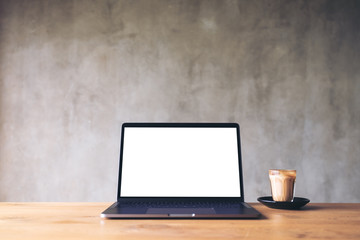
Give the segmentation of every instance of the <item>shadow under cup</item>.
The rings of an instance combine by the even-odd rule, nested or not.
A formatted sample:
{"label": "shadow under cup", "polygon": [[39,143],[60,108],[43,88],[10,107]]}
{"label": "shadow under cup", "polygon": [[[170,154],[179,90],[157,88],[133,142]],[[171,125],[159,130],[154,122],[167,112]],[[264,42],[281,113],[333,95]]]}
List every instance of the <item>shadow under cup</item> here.
{"label": "shadow under cup", "polygon": [[289,202],[293,201],[296,176],[296,170],[274,169],[270,169],[269,171],[269,175],[271,187],[272,197],[274,201],[285,202]]}

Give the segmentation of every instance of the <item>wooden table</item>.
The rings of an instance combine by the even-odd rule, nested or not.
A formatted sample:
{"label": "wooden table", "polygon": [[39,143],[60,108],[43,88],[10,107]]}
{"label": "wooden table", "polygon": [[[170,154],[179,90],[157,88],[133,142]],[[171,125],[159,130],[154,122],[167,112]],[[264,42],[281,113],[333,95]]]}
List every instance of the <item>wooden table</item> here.
{"label": "wooden table", "polygon": [[258,203],[251,204],[263,214],[262,219],[252,220],[111,220],[99,218],[100,213],[111,203],[0,203],[0,240],[23,239],[45,239],[49,240],[60,239],[275,239],[279,240],[284,239],[360,239],[360,204],[322,204],[310,203],[301,210],[295,211],[270,209]]}

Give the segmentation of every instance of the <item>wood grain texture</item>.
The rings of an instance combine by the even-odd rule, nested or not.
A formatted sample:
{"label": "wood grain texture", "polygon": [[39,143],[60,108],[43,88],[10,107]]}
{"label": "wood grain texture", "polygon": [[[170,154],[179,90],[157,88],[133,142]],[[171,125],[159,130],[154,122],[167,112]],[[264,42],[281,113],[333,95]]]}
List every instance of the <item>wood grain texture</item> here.
{"label": "wood grain texture", "polygon": [[279,240],[286,239],[360,239],[360,204],[328,204],[313,203],[298,211],[270,209],[258,203],[251,204],[263,214],[263,218],[256,220],[111,220],[99,218],[100,214],[110,203],[4,203],[0,204],[0,237],[7,240],[16,239],[111,239],[275,239]]}

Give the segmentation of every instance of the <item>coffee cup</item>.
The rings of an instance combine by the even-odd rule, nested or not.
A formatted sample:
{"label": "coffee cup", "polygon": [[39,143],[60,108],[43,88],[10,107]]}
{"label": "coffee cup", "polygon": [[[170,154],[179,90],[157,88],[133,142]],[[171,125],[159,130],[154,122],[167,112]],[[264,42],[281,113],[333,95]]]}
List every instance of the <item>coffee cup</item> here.
{"label": "coffee cup", "polygon": [[271,187],[272,197],[274,201],[285,202],[289,202],[293,201],[294,193],[294,188],[296,177],[296,170],[274,169],[270,169],[269,171],[269,175]]}

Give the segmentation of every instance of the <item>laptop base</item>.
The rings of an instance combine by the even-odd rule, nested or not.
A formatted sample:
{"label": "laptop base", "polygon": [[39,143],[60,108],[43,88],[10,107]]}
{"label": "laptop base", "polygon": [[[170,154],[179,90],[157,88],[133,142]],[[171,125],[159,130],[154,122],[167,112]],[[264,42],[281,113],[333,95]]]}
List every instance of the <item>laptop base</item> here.
{"label": "laptop base", "polygon": [[241,219],[258,218],[262,215],[258,211],[247,204],[243,202],[242,206],[236,209],[232,208],[143,208],[125,207],[121,207],[121,204],[115,203],[107,209],[101,213],[101,218],[116,219]]}

